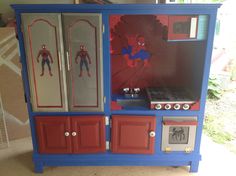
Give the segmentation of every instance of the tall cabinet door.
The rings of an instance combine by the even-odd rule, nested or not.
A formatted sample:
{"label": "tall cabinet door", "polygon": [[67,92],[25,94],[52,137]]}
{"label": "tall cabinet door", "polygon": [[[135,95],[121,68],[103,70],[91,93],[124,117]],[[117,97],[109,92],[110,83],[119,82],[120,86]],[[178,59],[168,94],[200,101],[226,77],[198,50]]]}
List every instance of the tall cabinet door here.
{"label": "tall cabinet door", "polygon": [[79,117],[71,117],[72,132],[71,135],[72,135],[73,151],[75,153],[97,153],[104,152],[106,151],[105,142],[106,144],[105,137],[105,121],[103,116],[81,116]]}
{"label": "tall cabinet door", "polygon": [[80,13],[64,13],[63,15],[64,42],[65,40],[65,56],[67,59],[67,73],[69,101],[69,109],[72,111],[103,111],[103,85],[102,62],[102,18],[100,14]]}
{"label": "tall cabinet door", "polygon": [[64,74],[62,69],[63,59],[61,58],[63,49],[63,43],[61,35],[61,15],[54,13],[23,13],[22,16],[22,21],[24,37],[24,41],[26,53],[27,66],[30,85],[32,107],[34,111],[65,111],[67,110],[65,89],[63,82],[63,74]]}

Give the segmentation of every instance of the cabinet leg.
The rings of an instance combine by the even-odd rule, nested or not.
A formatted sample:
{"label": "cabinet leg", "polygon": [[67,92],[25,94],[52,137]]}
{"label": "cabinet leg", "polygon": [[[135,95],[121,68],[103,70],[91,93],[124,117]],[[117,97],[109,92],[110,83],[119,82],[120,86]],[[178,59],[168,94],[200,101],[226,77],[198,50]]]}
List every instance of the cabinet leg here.
{"label": "cabinet leg", "polygon": [[34,166],[34,172],[37,173],[43,173],[43,163],[41,162],[35,162],[34,164],[35,168]]}
{"label": "cabinet leg", "polygon": [[190,165],[190,172],[198,172],[199,162],[200,161],[192,161]]}

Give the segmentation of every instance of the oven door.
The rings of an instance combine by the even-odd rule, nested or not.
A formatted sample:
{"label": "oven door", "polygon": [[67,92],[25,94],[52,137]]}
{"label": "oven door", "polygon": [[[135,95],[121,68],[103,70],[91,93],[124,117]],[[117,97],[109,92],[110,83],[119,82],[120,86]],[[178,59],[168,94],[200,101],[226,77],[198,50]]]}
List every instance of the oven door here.
{"label": "oven door", "polygon": [[197,117],[163,117],[162,139],[162,151],[168,152],[175,151],[182,151],[188,153],[194,151],[196,133],[197,125]]}

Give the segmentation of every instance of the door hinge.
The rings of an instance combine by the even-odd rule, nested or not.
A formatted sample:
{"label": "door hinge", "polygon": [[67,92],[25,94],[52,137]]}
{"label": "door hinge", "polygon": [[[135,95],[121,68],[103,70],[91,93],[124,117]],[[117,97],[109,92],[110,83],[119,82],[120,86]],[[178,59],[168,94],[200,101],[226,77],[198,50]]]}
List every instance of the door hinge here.
{"label": "door hinge", "polygon": [[106,102],[106,96],[104,96],[103,101],[105,105]]}
{"label": "door hinge", "polygon": [[30,98],[29,101],[30,99],[29,103],[32,110],[34,110],[34,107],[33,106],[31,96]]}
{"label": "door hinge", "polygon": [[103,23],[102,28],[102,32],[105,33],[105,25]]}
{"label": "door hinge", "polygon": [[110,117],[109,121],[110,125],[110,128],[112,128],[112,119]]}
{"label": "door hinge", "polygon": [[105,124],[106,126],[110,124],[110,122],[109,124],[110,120],[109,116],[105,116]]}
{"label": "door hinge", "polygon": [[25,92],[24,95],[25,103],[27,103],[27,97]]}
{"label": "door hinge", "polygon": [[110,150],[110,142],[108,141],[106,141],[106,150]]}
{"label": "door hinge", "polygon": [[23,33],[24,29],[23,24],[21,22],[20,29],[21,33]]}

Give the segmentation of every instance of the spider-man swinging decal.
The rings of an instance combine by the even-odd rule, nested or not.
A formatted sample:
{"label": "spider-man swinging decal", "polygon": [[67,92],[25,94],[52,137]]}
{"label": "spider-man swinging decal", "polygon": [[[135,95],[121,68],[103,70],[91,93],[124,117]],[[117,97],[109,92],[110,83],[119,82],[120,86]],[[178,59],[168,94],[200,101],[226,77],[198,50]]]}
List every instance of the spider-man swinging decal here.
{"label": "spider-man swinging decal", "polygon": [[129,35],[128,37],[127,35],[128,42],[128,46],[122,48],[122,54],[126,61],[128,66],[131,67],[137,67],[138,63],[140,60],[143,61],[143,66],[145,67],[149,65],[149,63],[148,61],[151,56],[151,54],[146,50],[145,39],[142,35],[139,35],[135,36]]}
{"label": "spider-man swinging decal", "polygon": [[[50,64],[53,63],[53,59],[49,50],[46,49],[46,45],[44,44],[43,43],[42,48],[38,53],[37,58],[36,57],[38,64],[39,62],[39,58],[41,55],[42,59],[41,62],[42,71],[40,75],[41,76],[45,75],[44,74],[44,70],[45,64],[46,63],[48,67],[49,73],[50,76],[54,76],[53,75],[51,71],[51,67]],[[50,57],[50,61],[49,59]]]}

